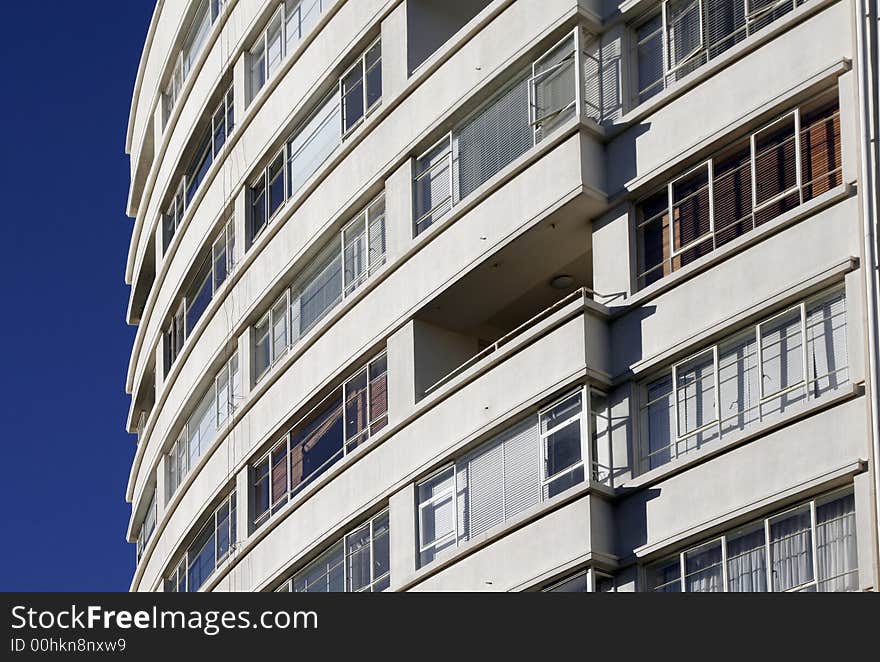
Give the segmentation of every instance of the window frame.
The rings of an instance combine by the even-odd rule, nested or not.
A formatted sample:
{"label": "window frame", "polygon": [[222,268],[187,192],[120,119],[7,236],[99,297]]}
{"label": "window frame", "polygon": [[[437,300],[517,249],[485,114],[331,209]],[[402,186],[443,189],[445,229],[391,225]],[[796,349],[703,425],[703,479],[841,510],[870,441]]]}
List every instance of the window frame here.
{"label": "window frame", "polygon": [[[382,98],[381,90],[378,98],[371,104],[369,103],[368,74],[377,66],[381,68],[382,62],[381,41],[381,35],[375,39],[363,50],[354,63],[345,70],[338,80],[338,85],[340,104],[340,128],[342,139],[346,138],[357,128],[364,123],[370,114],[381,104]],[[346,107],[346,99],[348,95],[345,90],[345,79],[353,72],[359,69],[360,93],[362,108],[360,115],[354,122],[347,126]],[[380,48],[377,60],[368,66],[367,56],[377,44]]]}
{"label": "window frame", "polygon": [[[750,133],[750,158],[751,178],[752,214],[756,214],[762,210],[785,199],[795,193],[799,194],[799,204],[803,204],[802,159],[801,139],[802,135],[800,116],[800,106],[795,108]],[[757,175],[757,135],[773,127],[786,121],[789,117],[793,118],[793,133],[795,153],[795,166],[796,180],[795,185],[758,204],[757,197],[758,182]]]}
{"label": "window frame", "polygon": [[[329,390],[314,406],[297,418],[293,424],[283,426],[288,430],[270,444],[268,448],[249,463],[249,470],[251,493],[256,504],[255,488],[259,481],[257,477],[260,465],[268,461],[269,500],[268,509],[259,513],[254,512],[251,523],[254,529],[258,528],[271,518],[279,509],[315,478],[365,444],[387,426],[388,407],[387,382],[386,378],[386,413],[374,418],[372,414],[372,381],[370,377],[370,368],[381,359],[386,359],[385,372],[386,377],[388,373],[387,358],[387,348],[369,357],[336,386]],[[303,475],[297,486],[292,485],[290,460],[293,447],[292,434],[301,424],[312,416],[327,411],[322,408],[333,402],[334,397],[339,397],[341,410],[342,428],[341,452],[338,458],[322,465],[308,475]],[[366,393],[367,409],[367,423],[356,445],[349,448],[348,426],[346,419],[346,386],[365,372],[367,379]],[[274,502],[271,490],[273,482],[273,453],[284,446],[286,485],[284,496]],[[375,427],[382,418],[387,421]]]}
{"label": "window frame", "polygon": [[[561,478],[580,469],[584,472],[584,482],[592,476],[592,467],[587,471],[586,465],[590,452],[587,445],[587,438],[590,434],[589,425],[585,420],[589,415],[586,409],[589,405],[588,386],[583,386],[558,398],[538,411],[537,420],[541,467],[541,483],[542,501],[552,497],[543,497],[544,491],[550,489],[550,485]],[[561,469],[551,476],[547,476],[548,458],[548,452],[547,441],[557,432],[569,426],[577,420],[579,424],[580,440],[580,459],[576,462]],[[546,430],[542,430],[542,417],[557,406],[577,397],[580,402],[580,411]]]}
{"label": "window frame", "polygon": [[[720,441],[725,435],[723,428],[725,422],[749,411],[756,412],[756,420],[747,426],[763,423],[773,412],[766,411],[767,406],[777,399],[800,389],[804,392],[802,403],[806,406],[825,395],[816,396],[810,387],[813,383],[844,370],[842,366],[824,375],[811,375],[809,369],[808,330],[810,326],[807,308],[816,302],[830,300],[842,295],[844,302],[848,299],[845,283],[838,283],[806,296],[796,302],[743,326],[732,329],[713,342],[662,368],[639,380],[639,396],[638,417],[641,422],[651,406],[670,397],[673,436],[665,447],[650,452],[650,433],[642,426],[639,435],[639,463],[642,473],[650,470],[651,457],[666,450],[671,457],[657,467],[668,464],[708,444]],[[761,327],[795,310],[799,311],[799,332],[801,344],[799,359],[802,369],[802,378],[796,383],[772,393],[765,393],[763,381],[765,376]],[[721,364],[720,349],[737,339],[747,335],[753,336],[755,344],[755,364],[758,386],[758,397],[755,403],[731,416],[721,416]],[[712,352],[714,418],[684,434],[680,432],[677,368],[708,352]],[[714,428],[718,435],[680,453],[679,445]],[[654,384],[668,378],[672,389],[651,400],[648,396],[649,388]],[[848,310],[845,306],[842,314],[848,323]]]}
{"label": "window frame", "polygon": [[[771,121],[752,129],[744,136],[723,144],[713,150],[711,155],[688,167],[669,179],[661,186],[652,188],[634,201],[634,212],[631,220],[636,246],[634,258],[636,291],[642,290],[683,268],[692,261],[718,250],[733,239],[723,235],[728,229],[747,222],[748,226],[737,233],[734,239],[750,234],[759,227],[788,212],[784,209],[771,216],[767,216],[765,211],[797,194],[798,200],[793,210],[824,193],[814,193],[812,187],[824,180],[838,179],[842,182],[842,140],[838,134],[834,148],[837,152],[836,166],[823,173],[814,174],[809,181],[804,181],[804,169],[807,164],[802,142],[823,120],[814,118],[805,128],[801,119],[804,114],[811,115],[824,110],[832,111],[824,121],[833,121],[841,116],[838,95],[826,90],[773,117]],[[757,203],[758,176],[762,171],[757,162],[761,155],[756,153],[756,136],[793,116],[797,135],[793,159],[797,184],[767,200]],[[674,195],[674,185],[703,168],[706,168],[709,230],[677,249],[675,235],[676,221]],[[736,220],[717,228],[716,193],[720,184],[735,173],[746,168],[750,182],[725,195],[747,196],[748,211]],[[669,244],[659,247],[661,254],[659,262],[649,267],[646,263],[649,245],[646,238],[649,226],[659,222],[658,235]],[[747,154],[748,162],[716,175],[716,167],[727,165],[733,156]],[[644,206],[661,196],[667,199],[663,211],[656,210],[648,217]],[[704,245],[709,245],[707,253],[698,255],[684,264],[683,257],[689,252]],[[664,213],[668,227],[663,229]]]}
{"label": "window frame", "polygon": [[[446,543],[450,538],[457,547],[459,534],[457,494],[458,490],[458,480],[456,463],[452,462],[437,470],[427,477],[419,481],[416,485],[418,531],[417,549],[421,567],[427,564],[421,560],[426,552],[432,549],[435,557],[441,550],[435,549],[442,543]],[[423,514],[425,509],[446,498],[450,499],[453,514],[451,531],[440,537],[436,537],[429,543],[425,544],[425,518]],[[421,486],[450,471],[450,487],[423,502],[419,500],[418,495]]]}
{"label": "window frame", "polygon": [[[678,592],[687,592],[686,555],[719,543],[722,551],[722,592],[737,592],[730,590],[729,542],[740,538],[743,534],[761,531],[763,535],[763,543],[754,549],[761,549],[763,554],[765,590],[760,592],[773,593],[793,593],[811,589],[818,592],[820,584],[852,574],[858,575],[858,567],[832,577],[820,577],[818,545],[818,530],[817,507],[855,495],[853,486],[850,484],[796,503],[788,507],[748,521],[741,525],[726,529],[720,534],[681,549],[677,552],[663,557],[644,566],[644,590],[652,592],[678,581]],[[773,523],[787,519],[799,511],[810,513],[810,544],[811,560],[810,569],[812,578],[795,586],[775,591],[772,545],[770,534]],[[648,575],[653,569],[671,564],[677,558],[679,570],[678,578],[657,586],[652,586]],[[858,518],[858,506],[854,499],[852,517]]]}
{"label": "window frame", "polygon": [[[172,572],[164,577],[165,587],[176,586],[175,592],[198,592],[216,572],[222,563],[231,557],[237,548],[238,543],[236,491],[234,487],[209,514],[202,525],[197,528],[191,529],[196,531],[195,535],[188,535],[189,542],[176,562],[172,564]],[[214,555],[213,568],[203,579],[202,583],[192,590],[189,580],[190,571],[204,546],[195,551],[193,547],[209,526],[213,528],[213,539]],[[219,550],[219,535],[220,529],[218,517],[223,507],[227,508],[227,525],[228,545],[226,550],[221,554]],[[184,590],[180,591],[181,585]]]}

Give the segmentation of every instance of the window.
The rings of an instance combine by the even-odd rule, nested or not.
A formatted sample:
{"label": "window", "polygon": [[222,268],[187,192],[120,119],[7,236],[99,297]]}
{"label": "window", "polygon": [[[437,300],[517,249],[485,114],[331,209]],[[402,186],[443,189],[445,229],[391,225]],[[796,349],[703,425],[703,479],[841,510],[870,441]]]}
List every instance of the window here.
{"label": "window", "polygon": [[584,453],[582,447],[583,437],[582,395],[578,392],[544,410],[539,413],[540,442],[542,453],[542,489],[545,498],[554,496],[575,484],[584,482]]}
{"label": "window", "polygon": [[175,60],[169,84],[162,96],[163,120],[163,125],[166,125],[186,80],[209,36],[213,24],[217,19],[225,6],[225,0],[202,0],[191,23],[182,47]]}
{"label": "window", "polygon": [[254,503],[254,527],[260,526],[304,487],[343,457],[363,443],[387,424],[387,360],[384,352],[371,360],[357,372],[332,391],[304,417],[252,467]]}
{"label": "window", "polygon": [[146,546],[150,540],[155,530],[157,522],[157,506],[155,489],[153,489],[146,510],[141,527],[138,534],[136,546],[136,557],[138,563],[142,556]]}
{"label": "window", "polygon": [[390,586],[389,516],[386,510],[346,535],[317,559],[298,572],[276,590],[280,592],[378,592],[386,590]]}
{"label": "window", "polygon": [[216,375],[209,389],[199,397],[194,411],[189,417],[181,430],[175,443],[169,451],[167,460],[168,472],[167,482],[169,499],[177,490],[188,473],[195,465],[216,437],[217,431],[232,414],[241,398],[241,382],[239,370],[238,355],[234,354]]}
{"label": "window", "polygon": [[385,205],[383,193],[361,210],[303,271],[254,326],[254,379],[257,383],[279,358],[343,299],[349,296],[385,263]]}
{"label": "window", "polygon": [[229,556],[236,542],[236,496],[234,490],[206,520],[171,573],[165,580],[165,592],[196,592],[203,585],[219,564]]}
{"label": "window", "polygon": [[188,208],[234,127],[234,108],[233,89],[231,85],[221,98],[220,102],[211,112],[206,120],[208,126],[190,139],[190,146],[195,145],[193,155],[179,182],[163,216],[163,254],[167,250],[182,221],[184,213]]}
{"label": "window", "polygon": [[163,254],[166,252],[176,232],[182,221],[183,215],[186,207],[184,197],[184,186],[185,182],[182,178],[177,189],[170,202],[166,212],[163,215],[162,237],[163,243]]}
{"label": "window", "polygon": [[381,51],[381,41],[377,39],[358,60],[340,79],[340,95],[342,103],[342,130],[343,134],[347,133],[361,122],[381,98],[382,94]]}
{"label": "window", "polygon": [[581,571],[544,589],[543,592],[577,593],[596,592],[616,592],[616,588],[615,581],[613,577],[600,571],[591,569]]}
{"label": "window", "polygon": [[535,143],[539,142],[541,137],[574,116],[576,112],[577,87],[576,76],[576,55],[575,33],[573,33],[547,53],[533,63],[528,85],[531,119],[531,124],[535,132]]}
{"label": "window", "polygon": [[385,241],[385,203],[383,193],[354,218],[342,231],[342,245],[345,295],[350,295],[385,263],[386,246]]}
{"label": "window", "polygon": [[[360,123],[381,98],[381,42],[377,40],[359,57],[354,65],[340,78],[335,89],[319,102],[306,120],[295,129],[283,148],[249,187],[250,214],[249,225],[250,235],[248,239],[251,245],[266,224],[289,198],[297,194],[341,143],[344,134]],[[318,2],[311,1],[298,4],[302,11],[321,11]],[[270,46],[265,44],[261,49],[259,62],[265,61],[264,51]],[[256,66],[255,56],[252,51],[252,66]],[[281,20],[281,13],[276,19]]]}
{"label": "window", "polygon": [[185,341],[189,336],[213,299],[219,287],[226,279],[233,267],[235,239],[234,232],[234,220],[230,219],[223,228],[218,236],[211,245],[210,251],[202,260],[192,276],[175,313],[172,317],[163,335],[165,367],[166,375],[182,350]]}
{"label": "window", "polygon": [[288,178],[288,195],[295,195],[341,142],[340,119],[340,103],[338,94],[333,93],[323,100],[312,115],[294,134],[287,144],[288,154],[287,172]]}
{"label": "window", "polygon": [[586,409],[598,411],[604,408],[604,396],[587,388],[581,388],[504,431],[416,485],[419,564],[424,566],[446,551],[499,525],[527,509],[562,492],[566,489],[584,481],[585,441],[584,398],[597,401]]}
{"label": "window", "polygon": [[788,511],[754,522],[664,560],[648,568],[647,574],[649,590],[660,592],[761,592],[772,591],[837,592],[858,590],[858,568],[854,495],[850,492],[829,495],[812,500]]}
{"label": "window", "polygon": [[673,179],[662,189],[649,196],[637,205],[638,285],[642,289],[742,235],[842,183],[839,114],[836,100],[829,103],[820,100],[790,112]]}
{"label": "window", "polygon": [[807,0],[663,0],[661,10],[635,25],[635,54],[638,65],[638,102],[644,101],[718,56],[804,3]]}
{"label": "window", "polygon": [[468,196],[577,113],[578,63],[589,57],[576,46],[582,38],[577,30],[538,59],[527,70],[516,72],[502,89],[440,140],[414,160],[414,234],[418,235],[453,208],[458,202]]}
{"label": "window", "polygon": [[846,298],[842,288],[836,288],[797,304],[677,363],[642,385],[641,420],[643,470],[653,469],[726,436],[740,432],[760,422],[770,420],[832,392],[849,382],[846,343]]}
{"label": "window", "polygon": [[216,158],[235,126],[234,111],[234,97],[233,88],[231,85],[227,92],[214,111],[212,119],[213,149],[214,158]]}
{"label": "window", "polygon": [[248,104],[252,101],[265,84],[269,80],[277,73],[285,57],[292,52],[303,38],[316,24],[318,19],[329,4],[329,0],[288,0],[282,2],[255,44],[251,47],[248,57]]}

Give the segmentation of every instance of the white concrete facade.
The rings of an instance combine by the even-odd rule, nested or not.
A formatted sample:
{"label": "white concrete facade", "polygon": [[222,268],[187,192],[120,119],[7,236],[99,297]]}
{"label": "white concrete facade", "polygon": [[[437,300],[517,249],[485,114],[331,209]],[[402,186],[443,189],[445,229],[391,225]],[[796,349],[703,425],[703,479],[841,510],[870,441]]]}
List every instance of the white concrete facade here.
{"label": "white concrete facade", "polygon": [[[860,128],[859,0],[787,0],[764,9],[744,0],[158,0],[135,83],[127,140],[132,178],[127,210],[134,222],[125,275],[132,291],[126,318],[138,328],[128,368],[128,430],[138,435],[126,496],[132,507],[127,537],[138,549],[130,590],[268,591],[273,590],[513,591],[575,586],[589,590],[743,590],[742,531],[762,537],[747,553],[755,590],[877,590],[879,580],[876,457],[876,302],[864,230],[871,222]],[[648,229],[648,204],[659,194],[669,198],[656,238]],[[663,375],[670,376],[670,407],[655,409]],[[731,194],[726,165],[748,152]],[[657,19],[659,64],[644,26]],[[684,186],[703,167],[709,175],[695,194]],[[738,222],[721,226],[732,205]]]}

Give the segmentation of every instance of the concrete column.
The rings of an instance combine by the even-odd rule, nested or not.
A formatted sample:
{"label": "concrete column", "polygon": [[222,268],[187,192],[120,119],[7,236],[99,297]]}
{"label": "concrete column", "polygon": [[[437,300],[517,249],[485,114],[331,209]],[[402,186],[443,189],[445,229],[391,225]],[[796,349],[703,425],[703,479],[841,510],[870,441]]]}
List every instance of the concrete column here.
{"label": "concrete column", "polygon": [[164,383],[165,379],[164,352],[165,334],[160,332],[158,341],[155,350],[155,374],[156,396],[158,400],[160,386]]}
{"label": "concrete column", "polygon": [[167,483],[169,455],[163,453],[160,458],[156,473],[156,493],[157,521],[160,521],[166,508],[168,497]]}
{"label": "concrete column", "polygon": [[250,484],[249,477],[249,468],[246,464],[236,475],[236,539],[235,544],[239,541],[244,541],[248,536],[250,532],[251,513],[252,509],[251,504]]}
{"label": "concrete column", "polygon": [[866,376],[866,359],[865,354],[866,340],[865,336],[866,330],[862,322],[866,317],[862,293],[864,288],[864,277],[861,269],[848,273],[845,277],[846,315],[846,343],[849,380],[853,383],[865,382]]}
{"label": "concrete column", "polygon": [[415,513],[415,485],[410,483],[391,497],[389,503],[390,549],[391,591],[396,590],[414,574],[416,569],[417,531],[417,525]]}
{"label": "concrete column", "polygon": [[414,409],[416,400],[415,385],[414,346],[413,320],[404,326],[389,337],[387,341],[388,383],[388,407],[389,423],[393,425],[407,417]]}
{"label": "concrete column", "polygon": [[233,106],[236,126],[240,123],[245,113],[248,101],[247,96],[247,52],[242,52],[233,65],[233,90],[234,102]]}
{"label": "concrete column", "polygon": [[592,234],[593,285],[596,301],[611,307],[624,304],[632,293],[634,275],[630,257],[633,253],[631,245],[630,220],[630,212],[634,213],[631,203],[626,202],[619,205],[597,219],[593,221]]}
{"label": "concrete column", "polygon": [[238,351],[239,371],[241,378],[241,386],[240,390],[242,401],[246,400],[252,389],[253,385],[252,362],[252,327],[248,326],[242,332],[237,339],[238,345]]}
{"label": "concrete column", "polygon": [[637,420],[631,415],[632,403],[636,402],[637,385],[629,382],[615,389],[609,394],[608,401],[611,431],[612,486],[618,486],[634,477],[637,462],[638,445],[636,436]]}
{"label": "concrete column", "polygon": [[852,70],[838,77],[838,95],[840,118],[840,126],[842,182],[851,182],[857,180],[860,167],[859,154],[860,146],[859,142],[860,130],[858,124],[858,109],[856,88],[857,80],[855,74]]}
{"label": "concrete column", "polygon": [[235,246],[233,258],[235,265],[239,265],[244,258],[246,250],[249,245],[249,238],[247,234],[247,198],[248,190],[246,186],[241,189],[233,202],[234,217],[233,221],[235,230]]}
{"label": "concrete column", "polygon": [[163,258],[163,242],[162,238],[163,228],[162,213],[160,212],[160,217],[151,241],[154,241],[156,270],[158,272],[160,266]]}
{"label": "concrete column", "polygon": [[399,94],[406,84],[409,76],[407,50],[407,1],[403,0],[382,22],[381,28],[382,48],[382,96],[386,102]]}
{"label": "concrete column", "polygon": [[152,127],[154,134],[154,148],[156,152],[158,152],[162,143],[163,133],[164,135],[163,108],[162,94],[154,111]]}
{"label": "concrete column", "polygon": [[387,261],[391,263],[400,257],[410,246],[413,240],[413,161],[409,159],[404,163],[385,180],[386,200],[386,247]]}
{"label": "concrete column", "polygon": [[[877,582],[880,575],[880,562],[877,557],[878,547],[873,515],[874,511],[873,478],[870,471],[857,474],[854,478],[854,497],[855,503],[859,572],[859,587],[863,590],[873,590],[878,586]],[[871,469],[876,471],[876,465]]]}

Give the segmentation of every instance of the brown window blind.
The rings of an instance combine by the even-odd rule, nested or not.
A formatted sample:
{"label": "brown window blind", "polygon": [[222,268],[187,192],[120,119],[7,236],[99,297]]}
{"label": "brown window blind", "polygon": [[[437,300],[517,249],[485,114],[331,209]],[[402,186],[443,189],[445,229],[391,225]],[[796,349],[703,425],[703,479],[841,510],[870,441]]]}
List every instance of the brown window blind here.
{"label": "brown window blind", "polygon": [[[800,136],[795,136],[795,115],[790,113],[712,158],[712,218],[709,209],[709,172],[707,167],[697,167],[638,204],[639,287],[644,287],[805,202],[842,184],[840,161],[840,122],[838,105],[835,101],[815,110],[800,111]],[[797,176],[797,140],[800,148],[800,181]],[[670,237],[669,218],[670,205],[673,217],[673,233]],[[752,160],[752,136],[754,140],[754,164]]]}

